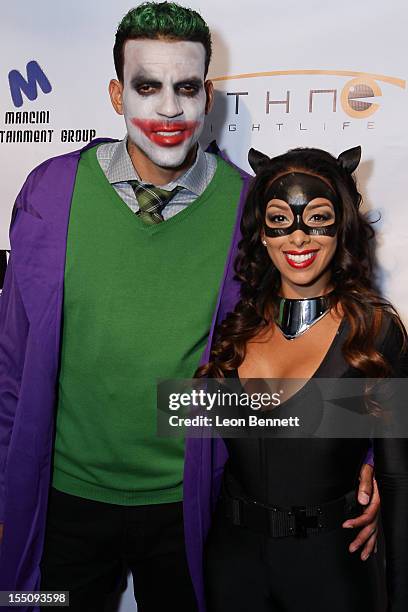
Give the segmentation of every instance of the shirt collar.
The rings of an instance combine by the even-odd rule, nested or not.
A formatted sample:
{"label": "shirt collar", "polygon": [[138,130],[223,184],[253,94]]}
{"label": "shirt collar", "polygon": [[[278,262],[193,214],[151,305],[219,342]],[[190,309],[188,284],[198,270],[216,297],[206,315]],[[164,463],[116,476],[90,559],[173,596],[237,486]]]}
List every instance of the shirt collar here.
{"label": "shirt collar", "polygon": [[[119,142],[112,143],[106,153],[109,158],[105,173],[108,180],[111,184],[127,182],[131,180],[138,180],[143,184],[147,184],[141,181],[133,165],[127,150],[127,137]],[[162,187],[170,190],[178,186],[188,190],[198,196],[203,192],[207,185],[206,179],[208,170],[206,154],[198,144],[196,158],[192,166],[183,174],[175,180]]]}

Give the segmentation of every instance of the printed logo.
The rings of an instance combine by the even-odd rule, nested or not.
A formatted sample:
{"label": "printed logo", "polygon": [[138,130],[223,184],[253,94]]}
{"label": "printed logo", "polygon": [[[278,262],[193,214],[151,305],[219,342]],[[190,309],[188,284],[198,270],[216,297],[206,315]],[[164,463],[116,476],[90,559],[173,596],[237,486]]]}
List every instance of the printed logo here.
{"label": "printed logo", "polygon": [[357,77],[346,83],[341,92],[341,103],[344,111],[350,116],[354,118],[362,119],[372,115],[379,109],[380,105],[377,103],[369,102],[368,98],[378,98],[382,96],[382,90],[376,81],[368,76],[363,77]]}
{"label": "printed logo", "polygon": [[14,106],[18,108],[23,105],[23,93],[31,101],[37,99],[38,95],[38,86],[45,95],[52,91],[51,83],[38,63],[34,60],[28,63],[26,67],[27,76],[25,77],[16,69],[10,71],[8,77],[11,96]]}
{"label": "printed logo", "polygon": [[32,60],[26,64],[26,76],[24,76],[16,69],[11,70],[8,75],[10,92],[14,108],[5,110],[4,115],[4,127],[0,125],[0,145],[23,144],[48,144],[57,140],[62,143],[77,143],[88,142],[94,139],[97,132],[92,128],[80,128],[67,126],[57,131],[50,109],[42,109],[30,110],[28,105],[21,109],[24,103],[23,94],[30,101],[37,100],[40,90],[45,94],[52,92],[52,86],[44,71],[36,60]]}
{"label": "printed logo", "polygon": [[[392,76],[345,70],[311,70],[296,69],[289,70],[247,73],[213,77],[213,82],[232,104],[223,105],[226,112],[228,132],[239,132],[245,126],[255,133],[273,127],[276,131],[283,132],[286,127],[292,131],[296,128],[296,121],[300,131],[321,129],[325,131],[334,127],[336,117],[341,120],[338,127],[342,130],[348,129],[352,124],[351,120],[367,120],[366,129],[375,129],[372,117],[380,108],[389,109],[384,96],[389,93],[389,86],[406,89],[406,81]],[[277,124],[271,123],[275,117]]]}

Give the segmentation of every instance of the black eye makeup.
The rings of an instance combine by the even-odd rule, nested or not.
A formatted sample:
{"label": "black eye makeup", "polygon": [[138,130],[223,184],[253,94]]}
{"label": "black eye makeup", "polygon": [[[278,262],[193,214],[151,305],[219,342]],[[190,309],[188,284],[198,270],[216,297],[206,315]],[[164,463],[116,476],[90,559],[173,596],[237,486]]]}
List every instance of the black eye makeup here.
{"label": "black eye makeup", "polygon": [[335,221],[335,214],[330,208],[326,207],[321,207],[314,210],[310,210],[306,209],[303,213],[303,219],[306,224],[311,225],[313,224],[318,225],[322,225],[332,223]]}
{"label": "black eye makeup", "polygon": [[192,79],[190,80],[183,81],[175,84],[175,89],[176,93],[189,97],[193,97],[197,95],[201,91],[203,84],[200,79]]}
{"label": "black eye makeup", "polygon": [[285,213],[281,212],[275,212],[271,211],[266,213],[266,220],[268,224],[273,225],[283,225],[288,224],[292,222],[292,218],[288,217]]}
{"label": "black eye makeup", "polygon": [[132,88],[140,95],[145,96],[151,95],[161,89],[162,83],[158,81],[144,79],[134,78],[131,83]]}
{"label": "black eye makeup", "polygon": [[[141,75],[134,77],[131,81],[131,86],[140,96],[148,96],[158,92],[163,88],[163,83],[157,80]],[[203,88],[203,80],[196,78],[180,81],[174,84],[174,90],[177,95],[181,95],[187,97],[196,97]]]}

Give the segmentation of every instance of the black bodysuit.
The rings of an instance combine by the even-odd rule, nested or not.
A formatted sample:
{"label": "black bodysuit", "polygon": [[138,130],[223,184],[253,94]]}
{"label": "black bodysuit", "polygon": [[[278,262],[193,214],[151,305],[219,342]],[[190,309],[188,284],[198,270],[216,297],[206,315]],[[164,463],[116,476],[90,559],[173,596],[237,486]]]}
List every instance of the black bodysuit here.
{"label": "black bodysuit", "polygon": [[[269,538],[265,535],[232,525],[219,510],[215,515],[206,550],[206,577],[209,612],[360,612],[376,612],[379,608],[377,565],[371,556],[365,563],[359,558],[359,551],[351,555],[347,548],[356,535],[355,530],[338,527],[329,532],[300,539],[295,537]],[[257,438],[238,439],[226,438],[229,455],[224,479],[244,496],[270,506],[318,505],[338,498],[356,487],[361,466],[370,444],[367,439],[328,438],[318,439]],[[387,554],[387,581],[390,612],[406,612],[408,608],[408,441],[402,439],[377,439],[373,441],[376,478],[380,489]],[[407,355],[401,353],[402,335],[395,323],[387,317],[379,342],[379,349],[393,367],[393,376],[400,378],[408,376]],[[343,323],[322,363],[313,377],[331,378],[352,377],[359,374],[347,365],[342,355],[341,348],[349,328]]]}

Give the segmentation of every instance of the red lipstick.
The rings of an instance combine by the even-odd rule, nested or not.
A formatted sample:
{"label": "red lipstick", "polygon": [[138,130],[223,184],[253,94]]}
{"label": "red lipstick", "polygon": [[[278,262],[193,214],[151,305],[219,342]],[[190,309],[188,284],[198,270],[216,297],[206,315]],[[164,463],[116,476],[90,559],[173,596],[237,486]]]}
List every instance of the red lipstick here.
{"label": "red lipstick", "polygon": [[139,128],[152,142],[160,146],[167,147],[177,146],[191,137],[200,123],[196,121],[164,121],[146,120],[134,118],[130,120],[134,126]]}
{"label": "red lipstick", "polygon": [[[313,249],[308,249],[310,250],[298,251],[291,250],[283,252],[285,256],[287,262],[293,267],[297,269],[303,269],[308,267],[315,261],[318,251]],[[296,259],[288,256],[297,256]],[[299,257],[303,257],[301,261],[299,261]],[[303,259],[304,256],[309,256],[305,259]]]}

